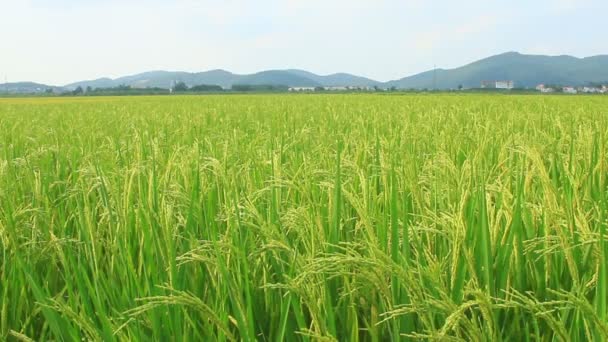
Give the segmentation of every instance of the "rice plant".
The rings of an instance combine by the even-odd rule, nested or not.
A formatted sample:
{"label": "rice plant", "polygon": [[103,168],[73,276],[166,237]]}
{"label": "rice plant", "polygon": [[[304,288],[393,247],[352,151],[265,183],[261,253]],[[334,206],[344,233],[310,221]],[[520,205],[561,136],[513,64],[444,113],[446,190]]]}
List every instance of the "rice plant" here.
{"label": "rice plant", "polygon": [[0,99],[0,340],[111,341],[372,341],[405,340],[475,341],[599,341],[608,339],[607,191],[608,97],[465,95],[252,95],[244,96]]}

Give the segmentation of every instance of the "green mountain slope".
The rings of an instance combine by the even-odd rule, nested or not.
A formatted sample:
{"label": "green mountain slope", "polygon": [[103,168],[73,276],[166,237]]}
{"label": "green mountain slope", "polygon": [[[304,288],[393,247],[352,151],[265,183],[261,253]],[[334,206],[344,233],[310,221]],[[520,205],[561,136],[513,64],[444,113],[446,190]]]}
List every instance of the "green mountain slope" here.
{"label": "green mountain slope", "polygon": [[442,69],[433,70],[385,83],[389,86],[394,86],[398,88],[433,88],[444,89],[457,88],[460,84],[468,88],[480,86],[482,80],[514,80],[516,87],[534,87],[541,83],[579,86],[594,82],[608,82],[608,56],[604,55],[584,58],[578,58],[570,56],[556,56],[526,55],[514,52],[509,52],[480,60],[458,68],[446,70]]}
{"label": "green mountain slope", "polygon": [[85,88],[89,85],[93,88],[114,87],[120,85],[128,85],[141,88],[152,87],[168,88],[177,82],[183,82],[190,86],[205,84],[219,85],[225,88],[229,88],[234,84],[267,85],[306,86],[369,86],[378,85],[382,83],[370,79],[344,73],[322,76],[302,70],[291,69],[293,70],[270,70],[249,74],[241,75],[222,70],[214,70],[196,73],[161,71],[152,71],[114,79],[104,78],[78,82],[66,85],[67,88],[73,89],[79,86]]}
{"label": "green mountain slope", "polygon": [[11,83],[6,83],[0,84],[0,93],[19,94],[38,93],[42,93],[50,89],[51,89],[55,92],[61,91],[63,89],[60,87],[54,86],[32,82],[13,82]]}
{"label": "green mountain slope", "polygon": [[289,69],[288,72],[302,76],[312,80],[323,86],[372,86],[376,85],[379,86],[383,83],[371,79],[350,74],[346,73],[336,73],[324,76],[318,75],[304,70],[294,69]]}

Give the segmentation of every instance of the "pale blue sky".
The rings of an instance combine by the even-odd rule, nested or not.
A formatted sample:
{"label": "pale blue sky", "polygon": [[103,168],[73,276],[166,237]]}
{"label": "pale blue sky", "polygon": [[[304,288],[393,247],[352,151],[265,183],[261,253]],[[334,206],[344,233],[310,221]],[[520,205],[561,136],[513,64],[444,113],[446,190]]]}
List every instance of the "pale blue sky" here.
{"label": "pale blue sky", "polygon": [[568,54],[581,57],[608,53],[607,0],[468,1],[380,0],[268,0],[250,1],[228,0],[176,0],[172,1],[150,0],[0,0],[0,81],[32,81],[60,85],[74,81],[108,76],[115,77],[151,70],[201,71],[220,68],[239,73],[248,73],[269,69],[299,68],[322,74],[348,72],[384,81],[431,69],[435,65],[445,68],[455,67],[490,55],[510,51],[551,55]]}

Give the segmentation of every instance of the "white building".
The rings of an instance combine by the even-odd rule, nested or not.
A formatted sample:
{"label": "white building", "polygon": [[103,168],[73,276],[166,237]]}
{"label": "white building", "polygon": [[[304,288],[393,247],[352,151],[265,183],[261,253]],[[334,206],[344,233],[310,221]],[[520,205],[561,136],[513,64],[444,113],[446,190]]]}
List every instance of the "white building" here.
{"label": "white building", "polygon": [[348,90],[348,88],[343,86],[328,86],[330,87],[325,87],[325,90],[332,91],[344,91]]}
{"label": "white building", "polygon": [[573,87],[566,86],[568,87],[563,87],[562,89],[564,93],[573,94],[577,94],[578,91]]}
{"label": "white building", "polygon": [[585,86],[578,90],[584,93],[598,93],[602,90],[600,88],[592,87],[587,87]]}
{"label": "white building", "polygon": [[488,89],[513,89],[514,87],[514,82],[511,80],[506,80],[502,81],[481,81],[481,88]]}
{"label": "white building", "polygon": [[498,89],[510,89],[514,88],[514,82],[512,81],[496,81],[496,86],[494,86]]}
{"label": "white building", "polygon": [[315,87],[291,87],[287,89],[292,92],[306,92],[315,91]]}
{"label": "white building", "polygon": [[556,90],[555,89],[551,87],[547,87],[543,84],[538,84],[540,85],[536,86],[536,90],[540,91],[542,93],[552,93]]}

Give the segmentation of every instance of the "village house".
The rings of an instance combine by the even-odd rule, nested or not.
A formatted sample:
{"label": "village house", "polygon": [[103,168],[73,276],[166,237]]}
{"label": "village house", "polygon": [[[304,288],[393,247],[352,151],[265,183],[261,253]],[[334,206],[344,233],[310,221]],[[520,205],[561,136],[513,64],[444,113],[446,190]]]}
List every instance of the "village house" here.
{"label": "village house", "polygon": [[600,92],[600,88],[593,87],[589,87],[585,86],[586,87],[579,88],[579,92],[588,93],[598,93]]}
{"label": "village house", "polygon": [[481,88],[486,89],[513,89],[514,87],[514,82],[511,80],[499,81],[493,80],[495,81],[481,81]]}
{"label": "village house", "polygon": [[551,93],[555,92],[555,89],[551,87],[548,87],[543,84],[538,84],[540,85],[536,86],[536,90],[540,91],[542,93]]}
{"label": "village house", "polygon": [[315,91],[315,87],[290,87],[289,89],[288,87],[288,91],[293,92],[306,92]]}
{"label": "village house", "polygon": [[348,87],[342,86],[328,86],[330,87],[325,87],[325,90],[332,91],[344,91],[348,90]]}

